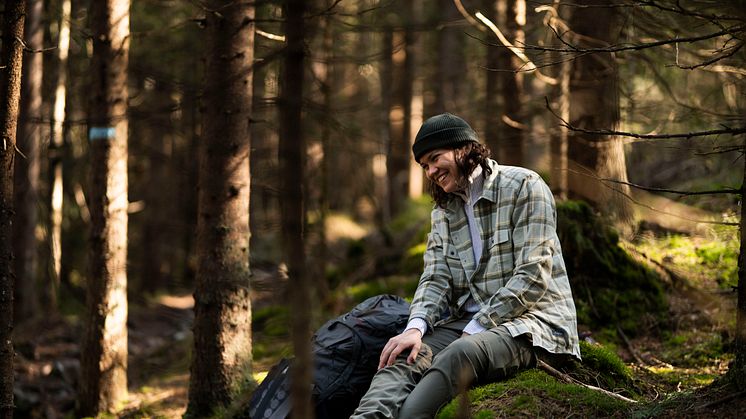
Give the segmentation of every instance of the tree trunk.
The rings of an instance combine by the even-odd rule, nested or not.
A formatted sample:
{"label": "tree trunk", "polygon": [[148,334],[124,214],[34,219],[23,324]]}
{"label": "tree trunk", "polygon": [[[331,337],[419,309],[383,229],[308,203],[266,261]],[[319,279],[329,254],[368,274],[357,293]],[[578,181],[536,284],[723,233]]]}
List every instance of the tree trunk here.
{"label": "tree trunk", "polygon": [[209,416],[217,407],[228,406],[242,389],[246,377],[250,376],[252,358],[249,248],[250,244],[249,212],[250,196],[250,138],[254,42],[254,3],[225,0],[210,0],[206,8],[221,13],[206,13],[207,47],[203,112],[203,135],[199,166],[197,239],[197,272],[195,298],[194,342],[187,414],[194,417]]}
{"label": "tree trunk", "polygon": [[0,419],[13,419],[14,351],[12,341],[14,276],[11,268],[12,262],[12,238],[14,161],[16,150],[16,132],[18,119],[21,83],[23,46],[21,42],[24,34],[25,4],[24,0],[6,0],[2,16],[2,42],[0,46],[0,199]]}
{"label": "tree trunk", "polygon": [[146,201],[143,213],[142,232],[142,239],[148,246],[140,246],[139,258],[142,262],[140,280],[134,290],[130,284],[130,296],[141,291],[152,295],[166,286],[167,278],[173,272],[174,252],[168,250],[176,240],[171,234],[175,212],[173,206],[178,197],[171,193],[175,188],[176,173],[172,173],[169,165],[172,160],[173,136],[174,128],[171,121],[171,110],[174,106],[171,97],[171,92],[162,80],[157,80],[149,102],[155,111],[146,127],[143,127],[141,137],[145,141],[148,165],[147,178],[143,193]]}
{"label": "tree trunk", "polygon": [[64,191],[63,172],[63,161],[65,138],[66,131],[64,125],[66,112],[68,61],[70,38],[71,0],[62,0],[59,27],[57,53],[58,60],[57,65],[56,82],[52,112],[49,152],[50,164],[49,170],[51,177],[51,195],[48,201],[50,205],[49,224],[49,244],[51,259],[52,271],[50,279],[44,282],[45,298],[52,306],[56,305],[56,299],[62,277],[62,225],[63,215],[62,211]]}
{"label": "tree trunk", "polygon": [[88,314],[81,356],[81,384],[79,396],[79,413],[86,416],[94,416],[101,412],[111,412],[118,409],[127,396],[127,275],[126,271],[128,207],[127,148],[128,129],[127,112],[127,81],[129,46],[129,0],[92,0],[89,7],[93,44],[93,55],[91,61],[91,99],[89,105],[89,135],[91,158],[90,211],[91,215],[90,266],[87,288],[87,302]]}
{"label": "tree trunk", "polygon": [[[499,148],[495,151],[501,164],[512,165],[525,165],[523,151],[524,135],[522,110],[523,96],[523,73],[519,71],[523,64],[521,60],[507,48],[499,48],[500,62],[504,67],[501,71],[497,73],[499,89],[500,115],[498,123]],[[515,45],[519,47],[525,43],[525,36],[523,30],[525,23],[525,0],[498,0],[498,21],[502,23],[507,38]]]}
{"label": "tree trunk", "polygon": [[[504,68],[508,65],[505,61],[505,55],[501,52],[499,48],[489,44],[486,45],[486,74],[485,81],[484,136],[483,141],[490,149],[492,153],[492,158],[499,160],[498,153],[501,141],[500,136],[500,123],[501,103],[500,80],[499,69]],[[498,25],[500,25],[501,14],[498,1],[493,1],[491,7],[491,12],[487,16]]]}
{"label": "tree trunk", "polygon": [[735,379],[735,383],[741,391],[746,390],[746,239],[744,235],[746,231],[746,204],[743,199],[746,199],[746,159],[744,165],[744,171],[741,192],[740,236],[740,251],[738,261],[737,309],[736,324],[736,330],[734,346],[735,359],[729,368],[728,374]]}
{"label": "tree trunk", "polygon": [[464,94],[467,69],[464,51],[465,47],[463,42],[464,32],[463,28],[451,25],[463,18],[453,3],[453,0],[439,0],[439,10],[442,29],[437,32],[437,51],[438,55],[437,72],[437,85],[435,91],[436,96],[434,105],[433,114],[448,112],[460,115],[466,109]]}
{"label": "tree trunk", "polygon": [[[560,125],[550,131],[550,184],[553,192],[559,199],[566,200],[568,195],[568,128],[564,125]],[[555,104],[562,119],[568,121],[570,117],[570,81],[573,62],[561,53],[552,53],[552,61],[561,63],[555,67],[557,78],[559,82],[553,89]],[[566,16],[551,17],[549,24],[559,33],[566,32]],[[553,45],[562,48],[563,44],[558,40],[554,38]],[[567,14],[570,10],[565,10],[562,14]]]}
{"label": "tree trunk", "polygon": [[[627,181],[625,156],[620,138],[571,131],[568,142],[569,165],[568,187],[572,196],[588,200],[601,210],[623,224],[631,220],[632,210],[626,196],[629,191],[628,187],[616,184],[606,186],[600,179],[606,178]],[[611,53],[601,53],[579,55],[573,62],[572,78],[570,84],[570,122],[573,126],[590,130],[615,129],[618,125],[620,116],[618,82],[619,74],[615,58]],[[608,4],[600,0],[584,0],[579,3],[590,7],[575,7],[569,24],[572,31],[578,35],[574,43],[580,48],[605,46],[616,43],[613,37],[617,27],[618,9],[606,7],[594,7]]]}
{"label": "tree trunk", "polygon": [[[39,315],[39,300],[37,270],[38,262],[36,232],[38,217],[37,205],[40,183],[40,146],[42,138],[41,127],[43,56],[41,52],[27,52],[24,56],[19,122],[17,136],[18,148],[26,157],[19,159],[15,167],[14,191],[15,199],[15,219],[13,231],[15,255],[15,296],[14,311],[16,324]],[[25,37],[28,49],[39,51],[43,48],[44,28],[42,23],[43,5],[42,0],[28,0],[25,26]]]}
{"label": "tree trunk", "polygon": [[[412,69],[410,64],[413,58],[413,52],[410,47],[413,41],[413,30],[408,26],[406,29],[395,29],[392,38],[392,83],[389,88],[391,97],[388,112],[389,138],[386,163],[388,180],[388,204],[390,217],[395,217],[402,209],[409,190],[410,148],[409,138],[412,90]],[[406,16],[412,16],[412,3],[407,1]]]}
{"label": "tree trunk", "polygon": [[284,30],[286,38],[286,53],[284,59],[284,70],[281,81],[280,106],[280,144],[279,148],[282,177],[281,191],[282,235],[285,258],[288,269],[292,325],[291,329],[295,360],[291,374],[291,399],[293,408],[292,417],[297,419],[314,417],[311,405],[312,360],[310,342],[311,296],[313,292],[306,270],[303,227],[304,223],[304,199],[303,182],[305,147],[302,123],[303,72],[305,58],[304,49],[305,28],[304,23],[305,4],[303,0],[286,0]]}
{"label": "tree trunk", "polygon": [[[409,198],[418,198],[424,193],[424,171],[410,155],[410,151],[417,133],[423,122],[424,98],[424,80],[422,67],[424,47],[422,33],[419,29],[416,31],[412,30],[412,38],[407,46],[407,68],[410,82],[409,95],[410,99],[408,121],[408,145],[406,154],[409,165],[408,194]],[[423,5],[421,0],[411,0],[410,4],[411,10],[411,24],[419,28],[421,24],[423,12]]]}

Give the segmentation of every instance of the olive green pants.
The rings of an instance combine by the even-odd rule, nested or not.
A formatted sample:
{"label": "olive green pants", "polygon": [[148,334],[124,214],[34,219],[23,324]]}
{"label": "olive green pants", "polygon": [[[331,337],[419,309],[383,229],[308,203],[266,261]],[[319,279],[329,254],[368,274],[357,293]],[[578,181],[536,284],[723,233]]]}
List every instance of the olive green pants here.
{"label": "olive green pants", "polygon": [[422,348],[414,364],[407,364],[408,351],[403,352],[394,364],[378,371],[374,377],[370,387],[351,418],[400,418],[405,419],[432,418],[442,406],[452,399],[464,388],[508,378],[523,369],[536,365],[536,355],[529,339],[524,336],[513,338],[503,325],[478,334],[461,337],[463,329],[470,319],[466,318],[440,325],[423,338]]}

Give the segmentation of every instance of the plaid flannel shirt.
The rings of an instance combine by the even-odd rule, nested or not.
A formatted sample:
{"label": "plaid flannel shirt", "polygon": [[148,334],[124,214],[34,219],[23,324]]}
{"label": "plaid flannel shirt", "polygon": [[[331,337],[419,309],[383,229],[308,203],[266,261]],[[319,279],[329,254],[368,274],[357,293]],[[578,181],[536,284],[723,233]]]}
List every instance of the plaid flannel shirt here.
{"label": "plaid flannel shirt", "polygon": [[441,320],[441,313],[449,312],[451,317],[463,316],[465,303],[471,295],[481,308],[473,318],[488,329],[503,325],[515,336],[529,333],[534,346],[539,346],[553,353],[567,353],[580,358],[576,320],[576,312],[556,230],[556,210],[553,196],[549,188],[537,174],[524,168],[498,165],[494,160],[488,160],[492,172],[484,181],[483,193],[475,206],[475,215],[484,244],[481,260],[476,263],[472,247],[468,224],[461,199],[453,199],[446,208],[435,207],[431,215],[431,229],[424,258],[424,269],[411,305],[410,318],[423,318],[430,329]]}

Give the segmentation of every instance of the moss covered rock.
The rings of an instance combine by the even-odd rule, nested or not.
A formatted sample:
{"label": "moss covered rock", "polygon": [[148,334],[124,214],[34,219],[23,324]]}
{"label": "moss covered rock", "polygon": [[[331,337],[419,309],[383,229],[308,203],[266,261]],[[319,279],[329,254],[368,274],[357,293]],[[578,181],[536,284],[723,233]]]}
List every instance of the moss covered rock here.
{"label": "moss covered rock", "polygon": [[658,274],[629,255],[619,244],[619,235],[595,213],[589,205],[581,201],[567,201],[558,204],[558,232],[578,311],[578,318],[580,323],[594,330],[619,327],[630,335],[635,335],[643,329],[658,324],[668,310],[662,282]]}

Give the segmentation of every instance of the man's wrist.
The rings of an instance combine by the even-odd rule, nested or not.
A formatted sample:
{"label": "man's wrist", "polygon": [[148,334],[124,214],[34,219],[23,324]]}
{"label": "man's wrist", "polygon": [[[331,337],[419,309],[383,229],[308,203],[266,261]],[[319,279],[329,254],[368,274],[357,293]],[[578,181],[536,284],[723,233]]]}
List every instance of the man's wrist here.
{"label": "man's wrist", "polygon": [[425,320],[416,316],[415,318],[410,319],[403,333],[407,332],[410,330],[416,330],[420,332],[420,337],[424,336],[427,330],[427,324]]}

